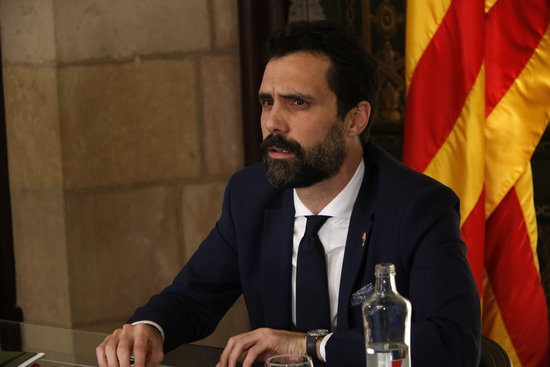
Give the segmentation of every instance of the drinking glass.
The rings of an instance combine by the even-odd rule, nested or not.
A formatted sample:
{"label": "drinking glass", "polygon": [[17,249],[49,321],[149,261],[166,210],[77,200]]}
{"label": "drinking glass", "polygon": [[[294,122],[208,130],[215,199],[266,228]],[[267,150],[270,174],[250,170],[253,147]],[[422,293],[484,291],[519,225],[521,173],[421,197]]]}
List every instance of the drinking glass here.
{"label": "drinking glass", "polygon": [[313,367],[312,361],[310,357],[306,355],[287,354],[283,355],[274,356],[265,361],[265,367]]}

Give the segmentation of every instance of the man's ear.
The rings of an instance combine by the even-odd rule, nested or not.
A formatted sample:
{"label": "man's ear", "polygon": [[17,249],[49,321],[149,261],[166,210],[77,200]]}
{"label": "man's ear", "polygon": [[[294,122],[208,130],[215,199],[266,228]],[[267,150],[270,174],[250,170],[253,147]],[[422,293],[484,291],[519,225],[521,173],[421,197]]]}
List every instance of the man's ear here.
{"label": "man's ear", "polygon": [[349,125],[347,131],[348,136],[357,136],[361,134],[366,128],[368,124],[371,111],[371,106],[369,102],[365,101],[361,101],[353,108],[348,112]]}

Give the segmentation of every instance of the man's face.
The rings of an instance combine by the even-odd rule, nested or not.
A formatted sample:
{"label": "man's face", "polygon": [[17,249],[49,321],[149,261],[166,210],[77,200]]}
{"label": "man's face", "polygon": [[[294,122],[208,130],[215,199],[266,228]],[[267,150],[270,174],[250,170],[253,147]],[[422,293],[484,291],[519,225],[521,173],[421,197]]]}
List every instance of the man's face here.
{"label": "man's face", "polygon": [[262,107],[261,124],[263,137],[262,150],[268,180],[275,186],[281,188],[306,187],[330,177],[337,173],[345,159],[346,143],[343,122],[338,119],[336,95],[330,89],[325,78],[331,61],[325,56],[304,52],[301,52],[270,60],[265,69],[259,96]]}

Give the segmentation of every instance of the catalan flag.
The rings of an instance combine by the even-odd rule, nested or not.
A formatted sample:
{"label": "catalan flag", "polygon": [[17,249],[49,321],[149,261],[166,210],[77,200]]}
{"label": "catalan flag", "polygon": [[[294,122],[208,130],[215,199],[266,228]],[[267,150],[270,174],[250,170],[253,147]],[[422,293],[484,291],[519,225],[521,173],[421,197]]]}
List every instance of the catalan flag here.
{"label": "catalan flag", "polygon": [[530,159],[550,119],[550,0],[417,0],[407,2],[406,57],[407,103],[405,125],[404,161],[410,166],[435,178],[452,188],[461,198],[462,235],[468,247],[468,257],[482,301],[483,334],[498,342],[507,351],[516,367],[550,367],[550,338],[546,302],[541,282],[536,250],[537,234],[531,174]]}

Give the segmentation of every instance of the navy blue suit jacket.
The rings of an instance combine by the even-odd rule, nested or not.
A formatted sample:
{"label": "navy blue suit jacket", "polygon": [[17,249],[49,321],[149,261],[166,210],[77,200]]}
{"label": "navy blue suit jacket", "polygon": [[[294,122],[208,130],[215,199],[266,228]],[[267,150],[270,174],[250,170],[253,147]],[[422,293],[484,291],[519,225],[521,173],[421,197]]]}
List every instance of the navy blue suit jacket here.
{"label": "navy blue suit jacket", "polygon": [[[396,267],[398,291],[412,302],[411,358],[413,366],[477,366],[479,362],[480,342],[480,306],[475,284],[465,256],[466,247],[460,238],[459,200],[451,190],[437,182],[402,165],[370,142],[365,149],[364,159],[366,167],[363,183],[353,208],[345,250],[338,303],[337,329],[326,345],[327,362],[329,366],[365,366],[365,351],[360,307],[351,307],[351,294],[366,284],[374,283],[374,265],[383,262],[393,263]],[[214,228],[176,278],[173,283],[135,312],[130,321],[147,319],[158,323],[165,331],[165,350],[169,351],[182,343],[198,340],[210,334],[230,306],[243,293],[252,329],[263,327],[291,330],[291,260],[293,239],[294,211],[292,190],[279,190],[270,185],[265,178],[263,164],[257,164],[236,173],[227,184],[221,216]],[[364,231],[367,235],[365,245],[361,246]]]}

